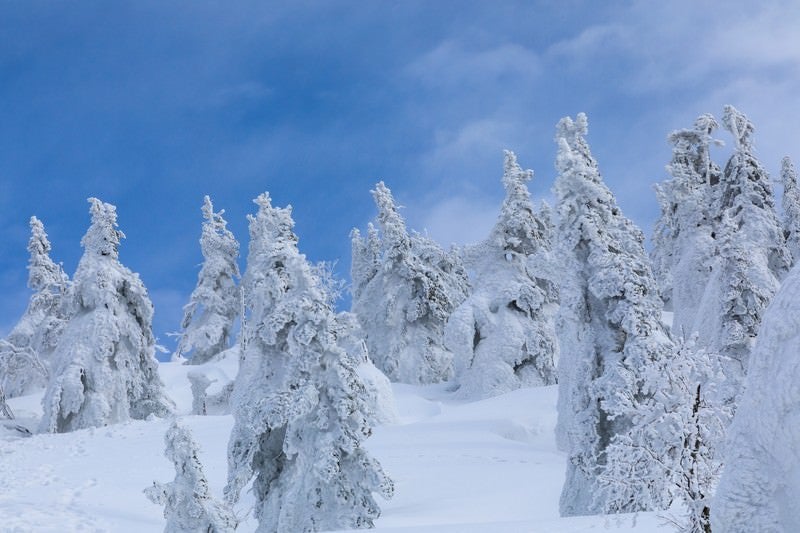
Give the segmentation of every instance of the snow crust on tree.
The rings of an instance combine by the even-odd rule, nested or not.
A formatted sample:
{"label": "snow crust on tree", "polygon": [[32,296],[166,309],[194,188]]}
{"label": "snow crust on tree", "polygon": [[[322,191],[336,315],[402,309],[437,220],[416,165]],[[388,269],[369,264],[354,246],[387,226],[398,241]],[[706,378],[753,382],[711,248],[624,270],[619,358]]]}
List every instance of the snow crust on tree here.
{"label": "snow crust on tree", "polygon": [[371,527],[380,512],[372,492],[390,497],[394,486],[377,461],[362,448],[362,442],[371,432],[367,391],[357,372],[358,358],[338,344],[336,317],[327,300],[326,291],[304,257],[298,251],[290,208],[273,208],[268,193],[257,197],[258,213],[250,218],[250,244],[243,284],[248,315],[243,333],[244,347],[232,398],[234,421],[228,448],[229,475],[225,493],[229,502],[237,501],[241,491],[251,480],[260,532],[297,532]]}
{"label": "snow crust on tree", "polygon": [[456,253],[445,251],[431,239],[416,233],[409,234],[390,190],[380,181],[372,193],[379,211],[378,220],[380,235],[371,227],[365,239],[355,230],[352,235],[353,249],[353,297],[352,310],[358,317],[364,331],[370,356],[377,367],[393,381],[415,384],[434,383],[450,379],[453,374],[452,354],[444,346],[444,329],[449,316],[466,297],[469,290],[467,275]]}
{"label": "snow crust on tree", "polygon": [[[609,446],[608,463],[601,477],[601,499],[605,502],[606,512],[615,512],[633,504],[641,508],[656,509],[676,500],[683,501],[688,514],[678,524],[679,530],[689,533],[710,533],[710,511],[712,498],[723,466],[721,446],[730,421],[731,409],[724,401],[718,385],[724,378],[717,358],[695,345],[694,338],[679,343],[674,357],[662,359],[659,365],[647,368],[654,374],[646,380],[656,386],[647,402],[631,397],[627,400],[638,406],[628,431],[616,437]],[[624,390],[620,393],[629,396],[635,391]],[[661,482],[653,484],[653,476]]]}
{"label": "snow crust on tree", "polygon": [[781,179],[783,186],[783,195],[782,202],[784,234],[792,259],[793,264],[800,262],[800,189],[798,189],[797,174],[794,165],[789,157],[784,157],[782,161],[781,175]]}
{"label": "snow crust on tree", "polygon": [[163,533],[232,533],[237,527],[236,517],[227,506],[213,498],[198,455],[199,451],[190,431],[175,419],[165,435],[165,455],[172,461],[176,473],[174,481],[164,484],[155,482],[143,492],[151,502],[164,506],[164,517],[167,521]]}
{"label": "snow crust on tree", "polygon": [[[564,516],[602,513],[608,506],[600,487],[600,479],[617,449],[609,445],[626,436],[641,405],[651,401],[657,384],[653,382],[665,360],[673,355],[674,346],[661,320],[663,305],[644,249],[642,232],[621,213],[612,194],[604,184],[585,138],[588,128],[586,116],[580,113],[575,120],[564,118],[558,123],[556,139],[559,147],[556,162],[558,174],[554,187],[557,204],[559,256],[562,266],[561,305],[558,321],[561,352],[558,367],[559,386],[557,436],[558,446],[568,454],[567,474],[560,501],[560,512]],[[613,508],[617,513],[648,509],[631,494],[625,502]],[[665,482],[656,477],[656,469],[649,464],[641,475],[656,484]]]}
{"label": "snow crust on tree", "polygon": [[370,358],[362,329],[356,315],[350,312],[341,312],[336,314],[335,327],[335,333],[338,345],[358,362],[356,369],[357,374],[365,386],[368,409],[368,422],[373,426],[395,423],[399,420],[393,391],[390,380],[372,362]]}
{"label": "snow crust on tree", "polygon": [[671,178],[655,187],[661,210],[653,238],[653,251],[651,255],[655,275],[659,283],[660,293],[666,305],[674,314],[672,330],[679,336],[692,334],[704,291],[714,266],[716,250],[712,187],[719,182],[721,173],[719,167],[711,160],[709,148],[713,141],[712,134],[719,127],[713,116],[705,113],[696,119],[693,128],[680,130],[671,133],[667,138],[673,147],[672,160],[666,168]]}
{"label": "snow crust on tree", "polygon": [[115,206],[90,198],[92,222],[81,242],[84,250],[65,301],[69,318],[54,353],[51,375],[42,401],[43,413],[40,428],[42,432],[64,432],[122,422],[131,418],[143,419],[151,415],[164,416],[172,413],[173,405],[165,393],[154,354],[155,343],[151,328],[153,307],[146,290],[139,277],[121,264],[118,259],[118,249],[123,233],[117,229]]}
{"label": "snow crust on tree", "polygon": [[752,142],[753,126],[744,115],[731,106],[726,106],[722,122],[734,137],[736,149],[729,160],[721,177],[715,197],[717,253],[718,257],[704,294],[694,327],[699,334],[699,342],[722,356],[732,398],[736,396],[749,364],[750,355],[763,314],[790,266],[791,256],[784,239],[783,229],[775,211],[775,201],[767,173],[753,153]]}
{"label": "snow crust on tree", "polygon": [[800,271],[796,267],[785,280],[763,318],[745,382],[745,388],[729,431],[725,451],[725,465],[712,512],[713,531],[735,532],[800,532],[800,508],[797,504],[797,496],[800,492],[800,393],[797,386],[800,376]]}
{"label": "snow crust on tree", "polygon": [[51,246],[42,223],[35,216],[30,219],[31,235],[28,246],[30,256],[28,266],[28,287],[34,291],[24,314],[5,340],[0,340],[0,388],[10,397],[27,394],[46,385],[51,357],[63,329],[66,319],[63,302],[69,281],[61,266],[52,261],[49,255]]}
{"label": "snow crust on tree", "polygon": [[506,195],[498,221],[485,241],[465,251],[465,262],[472,273],[472,294],[451,314],[445,330],[445,344],[455,357],[456,380],[461,396],[479,398],[502,394],[520,387],[550,385],[556,382],[555,361],[559,352],[555,329],[555,316],[558,306],[558,292],[551,254],[547,223],[539,219],[534,211],[526,184],[534,174],[529,170],[522,170],[512,152],[506,150],[503,181]]}
{"label": "snow crust on tree", "polygon": [[232,233],[227,228],[227,223],[223,217],[224,211],[215,212],[210,198],[205,195],[202,210],[204,220],[200,242],[204,261],[198,277],[198,282],[190,298],[190,302],[184,307],[184,315],[181,326],[182,332],[176,351],[177,359],[188,355],[190,364],[201,364],[208,361],[229,347],[232,328],[239,314],[241,305],[239,289],[236,284],[239,274],[237,260],[239,253],[239,245]]}

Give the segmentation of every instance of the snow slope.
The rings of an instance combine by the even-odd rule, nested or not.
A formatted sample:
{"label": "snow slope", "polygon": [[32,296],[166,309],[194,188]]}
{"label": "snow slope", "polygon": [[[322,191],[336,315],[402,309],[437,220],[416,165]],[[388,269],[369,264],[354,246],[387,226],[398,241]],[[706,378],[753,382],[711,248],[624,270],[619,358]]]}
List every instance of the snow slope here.
{"label": "snow slope", "polygon": [[[671,531],[662,518],[649,513],[639,514],[634,527],[632,516],[607,518],[602,516],[558,518],[558,499],[565,471],[565,456],[556,450],[554,438],[556,387],[524,389],[478,402],[456,401],[442,385],[426,386],[394,385],[399,423],[376,428],[366,445],[396,482],[396,495],[390,502],[381,501],[383,516],[375,523],[378,530],[401,533],[460,533],[637,531],[642,532]],[[42,434],[26,438],[11,430],[0,431],[0,532],[157,532],[163,529],[162,509],[147,500],[141,491],[154,481],[169,482],[175,477],[172,465],[163,455],[163,438],[170,422],[156,419],[60,434]],[[200,367],[163,362],[159,370],[179,413],[201,446],[201,458],[214,495],[221,498],[226,478],[226,447],[233,419],[229,416],[191,416],[190,386],[185,374]],[[34,429],[41,412],[38,394],[8,401],[21,423]],[[234,360],[202,365],[218,381],[209,392],[235,376]],[[244,520],[237,531],[253,532],[257,524],[249,517],[252,498],[246,493],[234,512]]]}

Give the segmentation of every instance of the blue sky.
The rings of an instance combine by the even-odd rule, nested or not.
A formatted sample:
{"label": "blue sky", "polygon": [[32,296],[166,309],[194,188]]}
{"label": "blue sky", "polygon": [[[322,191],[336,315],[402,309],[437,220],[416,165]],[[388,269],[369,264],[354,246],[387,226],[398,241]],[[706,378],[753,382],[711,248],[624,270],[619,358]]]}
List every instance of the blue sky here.
{"label": "blue sky", "polygon": [[[501,202],[502,148],[514,149],[523,165],[536,171],[530,187],[536,198],[546,198],[554,176],[554,125],[560,117],[583,111],[590,117],[589,140],[604,176],[626,214],[650,234],[658,210],[651,184],[663,179],[670,152],[665,140],[668,131],[687,126],[703,111],[721,115],[723,104],[735,104],[755,122],[757,152],[775,179],[783,154],[799,159],[800,85],[800,2],[782,2],[578,2],[569,0],[530,2],[372,1],[350,2],[226,2],[196,1],[76,2],[0,1],[0,292],[0,333],[6,333],[24,310],[29,294],[26,284],[28,218],[34,214],[43,221],[53,244],[52,256],[72,275],[82,251],[79,242],[89,222],[87,197],[96,196],[117,206],[120,227],[126,234],[120,260],[143,277],[156,307],[155,333],[170,348],[174,343],[164,333],[176,330],[201,262],[199,247],[202,197],[209,193],[247,252],[246,214],[254,211],[251,199],[268,189],[277,205],[293,204],[301,250],[313,261],[339,259],[338,270],[346,277],[349,266],[349,230],[364,226],[375,212],[368,190],[382,178],[404,206],[409,225],[446,243],[477,240],[489,229]],[[724,164],[725,148],[716,157]]]}

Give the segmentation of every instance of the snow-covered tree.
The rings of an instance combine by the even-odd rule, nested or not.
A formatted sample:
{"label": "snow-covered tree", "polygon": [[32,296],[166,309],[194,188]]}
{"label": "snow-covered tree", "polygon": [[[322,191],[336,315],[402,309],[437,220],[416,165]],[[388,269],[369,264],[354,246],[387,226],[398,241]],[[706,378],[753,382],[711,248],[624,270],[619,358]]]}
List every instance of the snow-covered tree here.
{"label": "snow-covered tree", "polygon": [[555,316],[558,306],[558,295],[550,250],[548,228],[535,214],[526,184],[533,176],[533,171],[521,169],[513,153],[506,150],[503,183],[507,193],[498,220],[486,241],[465,250],[466,262],[473,273],[471,294],[451,315],[445,331],[446,345],[455,355],[456,380],[463,396],[483,397],[501,394],[520,387],[548,385],[556,383],[555,362],[558,352],[555,328]]}
{"label": "snow-covered tree", "polygon": [[290,208],[273,208],[268,193],[257,197],[258,213],[250,218],[250,244],[243,284],[248,317],[243,334],[246,341],[232,397],[234,424],[228,447],[229,481],[225,491],[229,502],[236,502],[243,487],[252,480],[260,532],[296,532],[369,527],[380,512],[372,492],[391,497],[393,485],[378,463],[362,448],[362,442],[371,432],[365,388],[356,371],[357,361],[337,344],[335,315],[328,303],[326,293],[303,255],[298,252]]}
{"label": "snow-covered tree", "polygon": [[66,299],[69,319],[55,349],[51,374],[42,402],[43,408],[41,430],[45,432],[64,432],[122,422],[130,418],[143,419],[152,414],[163,416],[172,412],[172,402],[167,398],[154,354],[155,343],[151,327],[153,308],[146,290],[139,277],[121,264],[118,258],[120,239],[125,236],[117,228],[115,207],[90,197],[92,222],[82,241],[84,251]]}
{"label": "snow-covered tree", "polygon": [[671,178],[656,187],[657,196],[661,207],[661,216],[657,222],[653,242],[652,258],[654,270],[665,305],[674,311],[673,330],[679,336],[692,334],[697,311],[712,271],[716,249],[714,215],[711,210],[714,188],[720,179],[720,168],[710,159],[709,146],[713,142],[712,134],[719,125],[710,114],[703,114],[694,122],[694,128],[674,131],[667,137],[673,148],[672,160],[666,168]]}
{"label": "snow-covered tree", "polygon": [[176,473],[174,481],[165,484],[154,482],[152,486],[145,489],[145,494],[153,503],[164,505],[164,516],[166,520],[165,533],[232,533],[237,527],[236,517],[227,506],[213,498],[198,455],[198,446],[192,437],[191,432],[176,420],[171,425],[165,436],[166,449],[164,454],[172,461]]}
{"label": "snow-covered tree", "polygon": [[396,422],[398,417],[391,382],[371,361],[360,324],[355,314],[348,312],[341,312],[336,314],[335,327],[335,334],[338,345],[358,363],[356,370],[365,387],[368,409],[368,421],[372,426]]}
{"label": "snow-covered tree", "polygon": [[[558,370],[559,384],[557,442],[568,455],[567,473],[560,504],[561,515],[596,514],[609,507],[600,494],[600,481],[615,450],[608,445],[628,432],[641,403],[650,402],[657,385],[651,381],[665,360],[673,354],[674,346],[661,320],[662,304],[644,247],[642,232],[621,213],[612,194],[602,181],[597,165],[584,138],[588,129],[586,116],[580,113],[575,120],[564,118],[559,122],[556,139],[559,146],[556,164],[558,175],[554,187],[557,202],[559,255],[562,267],[561,302],[558,325],[561,348]],[[639,501],[632,499],[614,510],[624,512],[646,509]],[[647,470],[641,474],[656,484],[662,484],[653,465],[646,465]]]}
{"label": "snow-covered tree", "polygon": [[[649,369],[656,374],[647,378],[657,386],[646,402],[629,397],[628,402],[639,404],[628,431],[616,437],[609,446],[608,463],[601,478],[600,498],[605,502],[607,513],[634,506],[642,508],[657,508],[672,500],[683,500],[688,514],[683,523],[679,523],[679,529],[687,533],[710,533],[710,502],[722,467],[721,446],[730,416],[730,410],[722,401],[717,384],[722,378],[718,359],[695,345],[692,338],[679,344],[674,357],[662,360],[660,365]],[[652,473],[665,482],[653,484]],[[621,390],[620,394],[631,395],[632,390]]]}
{"label": "snow-covered tree", "polygon": [[786,279],[764,315],[746,377],[744,390],[728,434],[725,450],[725,466],[711,512],[713,530],[726,533],[763,532],[787,533],[800,531],[800,508],[797,504],[797,496],[800,492],[800,377],[800,272],[795,267]]}
{"label": "snow-covered tree", "polygon": [[732,106],[726,106],[722,122],[735,139],[735,149],[720,179],[714,208],[717,218],[715,225],[718,258],[704,294],[694,328],[699,334],[699,341],[713,352],[722,354],[732,398],[736,395],[749,365],[749,357],[763,314],[789,268],[791,256],[786,246],[782,228],[775,210],[774,199],[768,175],[754,155],[751,137],[754,130],[752,123]]}
{"label": "snow-covered tree", "polygon": [[25,313],[6,339],[0,341],[0,386],[10,398],[29,393],[46,385],[51,357],[66,321],[65,309],[62,303],[68,287],[68,278],[59,265],[53,262],[49,255],[51,246],[42,223],[35,217],[30,218],[31,235],[28,246],[30,257],[28,267],[28,286],[34,291]]}
{"label": "snow-covered tree", "polygon": [[[409,234],[389,189],[381,181],[372,192],[379,211],[378,218],[380,237],[371,229],[366,240],[354,231],[353,292],[353,311],[358,317],[365,333],[370,356],[378,367],[392,380],[414,384],[444,381],[453,376],[452,355],[444,346],[444,327],[451,313],[467,297],[468,285],[466,271],[455,253],[445,251],[432,240],[416,233]],[[376,245],[379,240],[379,249],[376,259]]]}
{"label": "snow-covered tree", "polygon": [[202,211],[205,220],[200,241],[204,261],[198,277],[198,283],[191,296],[190,301],[184,308],[184,315],[182,323],[182,332],[176,352],[176,357],[180,358],[188,355],[190,364],[203,364],[229,347],[232,328],[240,310],[240,296],[236,281],[239,277],[237,261],[239,253],[239,245],[232,233],[227,228],[227,223],[223,217],[224,211],[214,212],[212,203],[209,197],[205,196]]}
{"label": "snow-covered tree", "polygon": [[784,190],[782,202],[784,235],[786,239],[787,245],[792,255],[793,264],[800,262],[800,189],[798,188],[797,175],[794,165],[789,157],[784,157],[782,161],[781,177]]}

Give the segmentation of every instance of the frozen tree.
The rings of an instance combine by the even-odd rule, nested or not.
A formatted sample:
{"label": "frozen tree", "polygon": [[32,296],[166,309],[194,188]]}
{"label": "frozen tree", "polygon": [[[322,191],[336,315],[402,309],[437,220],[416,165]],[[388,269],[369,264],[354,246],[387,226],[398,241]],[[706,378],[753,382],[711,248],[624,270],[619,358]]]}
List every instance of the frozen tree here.
{"label": "frozen tree", "polygon": [[764,312],[790,266],[791,256],[786,246],[782,227],[775,211],[773,195],[768,175],[753,154],[752,141],[753,126],[744,115],[731,106],[726,106],[722,122],[735,138],[735,150],[727,164],[721,178],[714,208],[717,218],[715,225],[718,257],[704,294],[694,327],[699,334],[699,341],[713,352],[722,354],[731,397],[735,398],[748,367],[750,353]]}
{"label": "frozen tree", "polygon": [[[653,379],[675,348],[661,320],[662,304],[643,245],[643,234],[620,211],[612,194],[604,184],[584,137],[588,130],[586,116],[580,113],[575,120],[564,118],[559,122],[556,138],[559,147],[556,165],[559,173],[554,186],[558,215],[557,238],[563,272],[561,288],[561,308],[558,321],[561,352],[558,367],[559,384],[557,442],[568,455],[567,475],[560,502],[561,515],[598,514],[608,507],[601,494],[599,481],[617,450],[609,445],[625,436],[642,404],[651,401],[656,387]],[[631,500],[615,508],[619,513],[648,509],[638,500]],[[655,465],[647,464],[642,475],[657,485],[666,482],[657,477]]]}
{"label": "frozen tree", "polygon": [[31,235],[28,247],[30,255],[28,267],[28,286],[34,291],[25,313],[6,339],[0,341],[0,385],[10,397],[26,394],[46,385],[50,360],[66,320],[65,309],[62,304],[68,287],[68,279],[60,266],[52,261],[49,255],[51,246],[42,223],[35,217],[30,218]]}
{"label": "frozen tree", "polygon": [[356,316],[349,312],[341,312],[336,314],[335,333],[338,345],[358,363],[356,370],[365,387],[368,407],[368,421],[372,426],[396,422],[398,418],[391,381],[371,362],[361,326]]}
{"label": "frozen tree", "polygon": [[64,432],[122,422],[130,418],[143,419],[152,414],[163,416],[172,412],[172,402],[166,397],[163,384],[158,374],[158,364],[154,356],[154,339],[151,327],[153,308],[146,290],[139,277],[121,264],[118,259],[118,248],[123,234],[117,228],[115,207],[90,197],[92,222],[82,241],[84,252],[74,276],[66,302],[69,318],[53,355],[52,373],[42,402],[43,412],[40,429],[45,432]]}
{"label": "frozen tree", "polygon": [[176,352],[178,358],[190,355],[190,364],[203,364],[229,347],[231,331],[240,309],[240,296],[236,281],[239,276],[237,261],[239,253],[239,245],[233,235],[227,228],[227,223],[223,217],[224,211],[214,212],[212,203],[209,197],[205,196],[202,211],[205,220],[200,241],[204,261],[198,277],[198,283],[191,296],[190,301],[184,308],[184,315],[182,323],[182,332]]}
{"label": "frozen tree", "polygon": [[788,247],[792,255],[793,264],[800,262],[800,189],[798,189],[797,176],[793,163],[789,157],[784,157],[782,161],[781,177],[784,190],[783,194],[782,207],[784,216],[783,221],[784,235],[786,239]]}
{"label": "frozen tree", "polygon": [[250,218],[250,244],[243,286],[249,316],[242,334],[246,340],[232,398],[234,422],[228,449],[229,479],[225,492],[229,502],[236,502],[243,487],[252,480],[260,532],[297,532],[370,527],[380,511],[372,492],[391,497],[393,485],[378,463],[362,448],[362,442],[371,432],[365,386],[356,372],[357,360],[337,343],[336,317],[328,303],[326,293],[303,255],[298,252],[290,208],[273,208],[268,193],[257,197],[258,213]]}
{"label": "frozen tree", "polygon": [[470,397],[483,397],[501,394],[520,387],[550,385],[556,382],[555,366],[558,350],[555,328],[555,316],[558,306],[558,295],[552,263],[547,225],[535,215],[526,183],[533,177],[533,172],[521,170],[512,152],[506,151],[503,181],[507,194],[498,220],[486,241],[465,251],[466,261],[473,273],[471,294],[450,317],[446,330],[446,344],[456,357],[456,380],[460,387],[460,394]]}
{"label": "frozen tree", "polygon": [[214,381],[210,379],[202,372],[190,371],[192,372],[187,373],[187,379],[189,380],[192,394],[192,415],[207,415],[207,404],[208,398],[207,389]]}
{"label": "frozen tree", "polygon": [[6,396],[1,386],[0,388],[0,417],[13,420],[15,417],[13,412],[6,402]]}
{"label": "frozen tree", "polygon": [[[730,410],[721,399],[717,383],[723,379],[717,359],[690,340],[680,343],[674,357],[662,360],[660,365],[649,368],[656,373],[647,380],[657,385],[651,397],[643,402],[631,397],[626,401],[639,406],[631,421],[631,428],[626,433],[616,436],[609,446],[608,463],[601,478],[600,498],[605,502],[606,512],[614,512],[634,505],[641,508],[658,508],[672,500],[682,500],[689,514],[678,529],[690,533],[710,533],[710,502],[722,467],[721,446],[730,416]],[[663,482],[654,484],[652,477],[654,473]],[[621,390],[621,394],[631,396],[632,390]]]}
{"label": "frozen tree", "polygon": [[372,228],[365,240],[357,232],[353,232],[353,310],[358,317],[365,333],[370,356],[378,367],[392,380],[413,384],[438,382],[452,378],[452,355],[444,346],[444,327],[451,313],[465,298],[468,292],[467,276],[459,258],[452,252],[446,252],[429,238],[415,233],[409,234],[389,189],[381,181],[372,192],[379,211],[380,238]]}
{"label": "frozen tree", "polygon": [[213,498],[209,489],[208,483],[198,456],[198,446],[192,437],[191,432],[176,420],[171,425],[165,436],[166,449],[164,454],[172,461],[176,473],[174,481],[164,484],[155,482],[143,492],[153,503],[164,505],[164,516],[166,520],[165,533],[232,533],[237,527],[237,519],[227,506]]}
{"label": "frozen tree", "polygon": [[694,122],[694,128],[674,131],[667,137],[673,148],[673,157],[667,168],[670,178],[655,188],[661,208],[661,216],[657,222],[654,236],[652,257],[654,270],[664,302],[674,311],[673,331],[680,335],[692,333],[697,312],[706,286],[712,271],[716,252],[714,214],[711,209],[714,188],[720,179],[720,168],[710,160],[709,146],[713,142],[712,134],[719,125],[711,115],[703,114]]}
{"label": "frozen tree", "polygon": [[725,466],[712,509],[713,531],[732,533],[757,531],[761,532],[788,533],[800,531],[800,508],[797,504],[797,496],[800,492],[800,390],[797,386],[800,376],[800,270],[794,269],[785,280],[763,318],[745,381],[745,387],[728,434],[728,441],[725,447]]}

